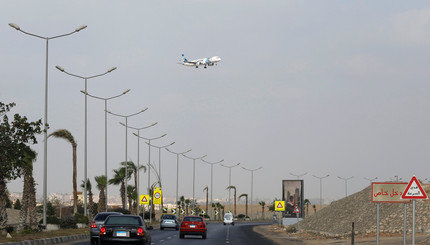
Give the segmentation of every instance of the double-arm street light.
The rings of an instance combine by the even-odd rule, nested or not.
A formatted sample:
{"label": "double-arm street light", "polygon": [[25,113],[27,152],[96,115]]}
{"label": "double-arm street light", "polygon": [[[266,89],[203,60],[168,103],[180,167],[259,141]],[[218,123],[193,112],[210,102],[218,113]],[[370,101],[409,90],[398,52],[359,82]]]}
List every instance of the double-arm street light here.
{"label": "double-arm street light", "polygon": [[373,181],[377,179],[378,179],[378,177],[372,178],[368,178],[364,177],[364,179],[368,180],[370,183],[371,185]]}
{"label": "double-arm street light", "polygon": [[320,210],[322,207],[322,179],[323,179],[330,176],[328,173],[327,175],[319,177],[320,176],[313,175],[313,177],[318,178],[320,181]]}
{"label": "double-arm street light", "polygon": [[[150,142],[144,142],[147,144],[151,146],[151,147],[158,148],[159,153],[159,157],[158,159],[159,161],[158,172],[160,184],[160,187],[162,187],[162,183],[161,170],[161,149],[168,147],[176,143],[174,142],[173,142],[167,145],[162,146],[158,146],[148,143]],[[163,204],[163,200],[161,200],[162,206]],[[164,198],[164,195],[162,195],[162,198]]]}
{"label": "double-arm street light", "polygon": [[176,189],[176,200],[175,204],[177,205],[179,199],[178,198],[178,186],[179,180],[178,182],[179,178],[179,155],[187,153],[191,151],[193,149],[186,150],[188,151],[180,152],[174,152],[168,149],[169,148],[164,148],[169,152],[175,154],[176,154],[177,158],[177,172]]}
{"label": "double-arm street light", "polygon": [[[140,194],[139,189],[140,191],[139,185],[140,187],[140,170],[139,172],[140,166],[140,137],[138,137],[137,138],[137,174],[136,172],[137,182],[135,187],[136,189],[137,197],[136,203],[139,203]],[[139,136],[140,134],[140,130],[149,128],[158,124],[158,122],[156,122],[148,126],[138,128],[129,126],[121,122],[120,123],[121,125],[132,129],[137,130],[138,134],[137,135]],[[147,170],[150,171],[150,169]]]}
{"label": "double-arm street light", "polygon": [[[221,163],[220,165],[224,167],[229,168],[229,186],[231,186],[231,169],[240,165],[240,163],[235,164],[231,166],[225,165]],[[232,210],[231,205],[231,190],[229,187],[229,206],[230,210]]]}
{"label": "double-arm street light", "polygon": [[[210,162],[203,159],[200,159],[204,162],[211,165],[211,188],[210,186],[211,192],[211,207],[213,203],[213,166],[216,164],[218,164],[224,161],[223,159],[219,161],[215,162]],[[213,217],[213,212],[211,209],[211,213]]]}
{"label": "double-arm street light", "polygon": [[87,162],[87,148],[88,150],[87,141],[87,96],[88,98],[87,89],[87,80],[105,75],[117,69],[116,67],[113,67],[109,69],[105,72],[100,74],[95,75],[86,77],[74,74],[67,72],[64,68],[60,66],[56,66],[56,68],[62,72],[63,72],[68,75],[79,78],[84,79],[85,83],[85,87],[84,91],[85,97],[85,129],[84,150],[84,177],[85,181],[84,185],[84,214],[86,217],[87,213]]}
{"label": "double-arm street light", "polygon": [[338,178],[344,180],[345,184],[345,197],[347,197],[347,182],[348,180],[353,178],[355,176],[352,176],[348,178],[343,178],[338,176]]}
{"label": "double-arm street light", "polygon": [[43,225],[46,226],[46,214],[47,208],[46,210],[47,202],[47,154],[48,124],[48,48],[49,40],[67,36],[80,31],[86,28],[88,26],[84,25],[78,27],[73,31],[69,33],[61,35],[50,37],[44,37],[24,31],[16,24],[12,23],[9,23],[9,26],[25,34],[42,39],[46,40],[46,44],[45,67],[45,93],[44,116],[44,155],[43,178]]}
{"label": "double-arm street light", "polygon": [[292,175],[298,178],[296,179],[299,180],[301,176],[303,176],[307,174],[307,172],[302,174],[297,175],[290,172],[290,175]]}
{"label": "double-arm street light", "polygon": [[248,169],[244,167],[242,167],[243,169],[251,172],[251,202],[250,200],[251,208],[251,213],[250,218],[253,212],[252,210],[253,208],[253,178],[254,172],[260,169],[262,169],[261,165],[260,167],[259,167],[255,169]]}
{"label": "double-arm street light", "polygon": [[[122,93],[115,96],[107,97],[100,97],[89,94],[89,93],[82,90],[80,91],[84,94],[96,99],[103,100],[104,100],[105,110],[105,174],[106,180],[108,180],[107,167],[108,158],[107,155],[107,102],[110,100],[121,96],[124,95],[130,91],[130,89],[128,89],[123,92]],[[108,185],[106,185],[105,190],[105,195],[106,199],[105,206],[105,211],[107,211],[108,207]]]}
{"label": "double-arm street light", "polygon": [[[128,173],[127,159],[128,151],[128,118],[139,114],[144,112],[149,108],[145,108],[137,112],[132,114],[124,115],[114,113],[110,111],[107,111],[109,114],[120,117],[125,118],[125,160],[125,190],[127,190],[128,186],[127,187]],[[125,209],[127,209],[127,195],[125,195]]]}
{"label": "double-arm street light", "polygon": [[184,155],[186,154],[181,154],[185,157],[189,159],[193,160],[193,210],[195,207],[195,161],[199,159],[201,159],[207,156],[208,155],[206,155],[199,157],[194,158]]}

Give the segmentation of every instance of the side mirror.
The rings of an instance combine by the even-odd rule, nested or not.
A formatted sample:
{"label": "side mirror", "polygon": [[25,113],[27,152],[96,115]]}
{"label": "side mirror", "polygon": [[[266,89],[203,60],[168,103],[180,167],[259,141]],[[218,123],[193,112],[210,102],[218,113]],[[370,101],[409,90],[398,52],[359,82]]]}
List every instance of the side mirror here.
{"label": "side mirror", "polygon": [[148,230],[153,230],[153,226],[148,226],[150,227],[147,227]]}

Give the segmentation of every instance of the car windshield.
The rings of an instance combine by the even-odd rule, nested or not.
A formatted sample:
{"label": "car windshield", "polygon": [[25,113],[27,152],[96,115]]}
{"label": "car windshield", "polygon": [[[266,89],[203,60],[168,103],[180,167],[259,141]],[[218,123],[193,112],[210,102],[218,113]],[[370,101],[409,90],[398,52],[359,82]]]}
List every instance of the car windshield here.
{"label": "car windshield", "polygon": [[230,214],[226,214],[225,217],[225,219],[231,219],[232,217],[232,215]]}
{"label": "car windshield", "polygon": [[108,216],[113,215],[117,215],[117,213],[99,213],[99,215],[98,213],[94,219],[96,221],[104,221]]}
{"label": "car windshield", "polygon": [[203,220],[202,218],[198,217],[184,217],[183,221],[187,221],[198,222],[202,222]]}
{"label": "car windshield", "polygon": [[164,214],[163,219],[176,219],[176,216],[172,215],[165,215]]}
{"label": "car windshield", "polygon": [[126,216],[111,216],[106,220],[105,224],[109,225],[118,224],[136,225],[141,225],[140,221],[138,217]]}

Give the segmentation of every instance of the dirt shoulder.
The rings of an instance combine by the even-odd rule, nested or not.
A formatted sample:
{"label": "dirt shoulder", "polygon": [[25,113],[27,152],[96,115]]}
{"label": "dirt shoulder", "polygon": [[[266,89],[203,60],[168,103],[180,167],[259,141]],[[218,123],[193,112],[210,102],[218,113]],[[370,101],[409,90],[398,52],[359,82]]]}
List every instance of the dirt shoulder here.
{"label": "dirt shoulder", "polygon": [[[273,241],[275,243],[281,245],[330,245],[334,244],[339,245],[351,245],[351,238],[337,239],[328,239],[328,238],[311,234],[302,232],[296,233],[287,233],[286,228],[278,225],[262,225],[260,226],[255,226],[254,231]],[[380,245],[403,245],[403,234],[380,234]],[[358,244],[363,245],[372,245],[376,244],[376,234],[370,234],[367,236],[356,236],[354,241]],[[415,234],[415,244],[420,245],[425,245],[430,244],[430,234],[420,233]],[[411,242],[411,234],[407,234],[407,243],[410,244]]]}

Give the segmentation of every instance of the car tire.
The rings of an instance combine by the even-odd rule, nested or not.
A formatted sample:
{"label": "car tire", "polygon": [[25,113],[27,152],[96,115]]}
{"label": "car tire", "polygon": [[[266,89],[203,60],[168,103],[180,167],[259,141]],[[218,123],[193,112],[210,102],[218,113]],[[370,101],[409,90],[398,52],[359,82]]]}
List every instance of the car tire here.
{"label": "car tire", "polygon": [[97,245],[98,243],[98,239],[94,238],[91,238],[90,243],[92,245]]}
{"label": "car tire", "polygon": [[233,221],[232,225],[234,226],[235,224]]}
{"label": "car tire", "polygon": [[160,227],[160,230],[164,230],[164,227]]}
{"label": "car tire", "polygon": [[226,224],[227,223],[223,223],[225,227]]}
{"label": "car tire", "polygon": [[206,239],[207,237],[207,233],[205,233],[202,235],[202,239]]}
{"label": "car tire", "polygon": [[184,238],[184,234],[180,233],[179,235],[180,239],[183,239]]}
{"label": "car tire", "polygon": [[179,230],[179,227],[176,227],[176,230]]}

